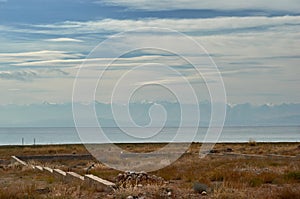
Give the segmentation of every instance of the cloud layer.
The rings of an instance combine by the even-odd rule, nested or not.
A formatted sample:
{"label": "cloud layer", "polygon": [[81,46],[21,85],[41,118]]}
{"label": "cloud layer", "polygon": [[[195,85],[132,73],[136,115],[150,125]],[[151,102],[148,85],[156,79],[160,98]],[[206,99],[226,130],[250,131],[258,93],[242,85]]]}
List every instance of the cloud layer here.
{"label": "cloud layer", "polygon": [[223,10],[248,10],[252,9],[257,10],[269,10],[280,11],[299,12],[300,8],[299,2],[296,0],[287,0],[283,2],[282,0],[253,0],[249,1],[245,0],[225,0],[227,1],[219,0],[200,1],[198,0],[187,0],[183,1],[177,0],[171,2],[167,0],[156,0],[150,2],[146,0],[102,0],[100,1],[95,1],[100,3],[104,2],[108,4],[113,5],[123,6],[134,9],[138,9],[155,11],[160,10],[169,10],[192,9],[197,9],[204,10],[202,9]]}
{"label": "cloud layer", "polygon": [[[229,101],[236,103],[251,101],[255,103],[265,103],[269,102],[280,103],[285,101],[300,102],[300,95],[298,89],[300,71],[298,65],[300,58],[300,29],[299,2],[294,0],[284,1],[239,1],[235,0],[223,1],[199,1],[193,0],[183,1],[161,1],[157,2],[117,0],[110,1],[93,1],[81,2],[82,7],[97,2],[92,6],[114,9],[123,9],[127,11],[113,12],[115,16],[104,14],[94,18],[90,16],[77,20],[70,19],[67,15],[63,15],[54,22],[44,21],[39,23],[33,20],[24,22],[4,23],[0,26],[0,81],[2,93],[16,89],[29,101],[45,101],[48,97],[57,101],[70,101],[73,81],[81,65],[84,61],[90,75],[85,78],[98,78],[97,73],[105,68],[107,61],[114,57],[116,51],[127,48],[134,48],[140,44],[148,46],[157,42],[158,38],[163,38],[168,49],[179,49],[179,53],[201,65],[201,73],[206,76],[208,80],[212,80],[216,74],[207,68],[207,54],[196,55],[197,48],[178,43],[177,37],[162,30],[171,29],[184,34],[204,47],[218,66],[226,85]],[[153,52],[140,50],[120,58],[111,65],[104,82],[107,90],[111,89],[112,79],[119,77],[134,66],[145,64],[165,64],[180,72],[199,89],[199,96],[202,95],[203,78],[196,74],[191,66],[174,54],[158,51]],[[152,27],[162,29],[158,31],[134,33],[129,37],[113,36],[119,39],[110,46],[105,46],[100,57],[85,59],[95,46],[118,33],[144,27]],[[165,73],[157,81],[136,82],[136,86],[148,83],[164,83],[180,85],[182,82],[178,77]],[[6,97],[1,98],[0,103],[11,103],[11,101],[22,101],[8,92]],[[37,94],[30,96],[25,94],[25,89],[56,93],[51,95]],[[184,9],[192,9],[196,14],[192,17],[185,17]],[[205,9],[213,9],[211,17],[200,17]],[[150,68],[139,75],[153,75],[158,72]],[[179,12],[178,18],[170,17],[170,11]],[[260,10],[277,14],[261,16]],[[162,92],[158,95],[151,91],[149,95],[163,96]],[[228,10],[226,16],[222,16],[222,10]],[[251,16],[247,15],[245,10],[251,10]],[[230,16],[231,11],[239,14]],[[106,95],[106,90],[100,92],[100,94]]]}

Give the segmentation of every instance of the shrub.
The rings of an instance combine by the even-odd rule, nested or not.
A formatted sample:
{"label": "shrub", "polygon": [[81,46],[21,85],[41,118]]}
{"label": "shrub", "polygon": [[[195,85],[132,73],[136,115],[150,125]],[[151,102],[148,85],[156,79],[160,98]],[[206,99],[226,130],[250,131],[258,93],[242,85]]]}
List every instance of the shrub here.
{"label": "shrub", "polygon": [[256,187],[261,186],[263,183],[262,179],[258,178],[252,178],[249,183],[251,185],[249,186]]}
{"label": "shrub", "polygon": [[213,181],[223,181],[224,179],[224,170],[223,172],[221,171],[216,171],[213,173],[212,174],[210,177],[210,180]]}
{"label": "shrub", "polygon": [[250,146],[256,146],[257,144],[255,140],[253,139],[249,139],[248,144]]}
{"label": "shrub", "polygon": [[300,171],[291,171],[293,172],[289,172],[285,175],[287,179],[292,180],[299,181],[300,183]]}

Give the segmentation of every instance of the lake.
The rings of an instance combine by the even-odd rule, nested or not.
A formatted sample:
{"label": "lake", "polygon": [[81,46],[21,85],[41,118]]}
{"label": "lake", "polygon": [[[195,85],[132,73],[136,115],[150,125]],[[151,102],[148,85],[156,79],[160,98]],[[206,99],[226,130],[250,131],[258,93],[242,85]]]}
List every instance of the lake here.
{"label": "lake", "polygon": [[[0,145],[22,145],[22,139],[24,145],[40,144],[67,144],[82,143],[75,128],[0,128]],[[221,143],[224,142],[247,142],[252,139],[258,142],[300,142],[300,126],[293,126],[277,127],[271,126],[273,127],[224,127],[222,133],[217,142]],[[119,128],[104,128],[107,137],[114,143],[133,143],[156,142],[170,142],[176,133],[177,128],[165,128],[156,135],[148,139],[138,139],[124,133]],[[207,128],[198,128],[198,132],[194,139],[194,142],[202,142],[206,133]],[[191,134],[191,128],[184,128],[183,130],[184,134],[180,135],[178,139],[183,142],[187,141],[186,137]],[[92,132],[96,134],[97,128],[82,128],[82,132]],[[147,130],[151,135],[152,128]],[[137,133],[141,130],[137,129],[133,130]],[[147,135],[148,132],[144,132],[140,134]],[[102,142],[100,141],[95,143]]]}

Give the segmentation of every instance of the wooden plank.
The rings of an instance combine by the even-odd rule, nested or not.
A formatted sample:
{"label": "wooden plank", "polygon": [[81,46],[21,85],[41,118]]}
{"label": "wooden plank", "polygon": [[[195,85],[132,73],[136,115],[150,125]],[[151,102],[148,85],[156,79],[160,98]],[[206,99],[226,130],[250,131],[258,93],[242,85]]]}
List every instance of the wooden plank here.
{"label": "wooden plank", "polygon": [[48,167],[43,167],[44,171],[46,171],[52,174],[53,173],[53,169],[52,169]]}
{"label": "wooden plank", "polygon": [[67,172],[66,175],[66,180],[69,182],[75,181],[79,182],[83,182],[84,180],[84,176],[82,176],[74,172]]}
{"label": "wooden plank", "polygon": [[43,171],[43,167],[39,166],[35,166],[37,170],[42,171]]}
{"label": "wooden plank", "polygon": [[12,159],[17,162],[23,165],[23,166],[27,166],[27,163],[24,161],[15,156],[11,156]]}
{"label": "wooden plank", "polygon": [[61,180],[65,180],[66,174],[67,173],[59,169],[53,169],[53,175],[57,178]]}
{"label": "wooden plank", "polygon": [[90,175],[85,175],[84,178],[85,182],[90,186],[92,186],[96,187],[96,189],[103,191],[111,191],[115,189],[115,183],[105,180],[97,176],[96,176],[89,174]]}

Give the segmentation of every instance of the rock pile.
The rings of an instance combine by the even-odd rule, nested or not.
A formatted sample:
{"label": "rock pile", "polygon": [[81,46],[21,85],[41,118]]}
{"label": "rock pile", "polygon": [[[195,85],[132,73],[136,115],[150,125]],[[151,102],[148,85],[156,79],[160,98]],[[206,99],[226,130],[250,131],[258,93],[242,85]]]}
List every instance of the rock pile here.
{"label": "rock pile", "polygon": [[150,175],[145,172],[140,172],[126,171],[128,172],[118,174],[118,175],[116,178],[116,185],[119,187],[125,188],[132,187],[142,187],[146,185],[161,185],[165,183],[165,181],[163,178],[155,176],[156,175]]}

